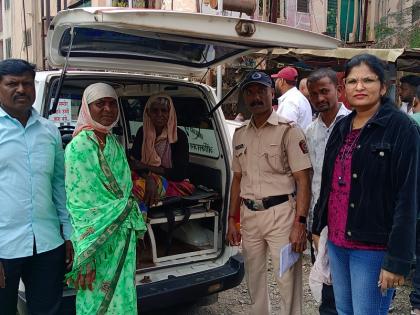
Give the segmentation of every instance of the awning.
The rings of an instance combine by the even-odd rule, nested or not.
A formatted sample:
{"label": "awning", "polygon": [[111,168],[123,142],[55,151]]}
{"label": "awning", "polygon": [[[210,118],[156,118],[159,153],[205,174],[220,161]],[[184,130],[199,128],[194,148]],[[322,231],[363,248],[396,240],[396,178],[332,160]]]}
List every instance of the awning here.
{"label": "awning", "polygon": [[[416,72],[420,73],[420,49],[416,48],[412,49],[388,49],[358,48],[340,48],[323,50],[315,49],[287,49],[277,48],[272,51],[272,59],[287,63],[293,60],[296,62],[303,62],[314,67],[314,68],[327,66],[336,67],[342,67],[346,61],[356,55],[363,53],[367,53],[375,55],[380,59],[386,62],[395,64],[398,71]],[[268,50],[262,50],[257,53],[257,55],[266,54]]]}

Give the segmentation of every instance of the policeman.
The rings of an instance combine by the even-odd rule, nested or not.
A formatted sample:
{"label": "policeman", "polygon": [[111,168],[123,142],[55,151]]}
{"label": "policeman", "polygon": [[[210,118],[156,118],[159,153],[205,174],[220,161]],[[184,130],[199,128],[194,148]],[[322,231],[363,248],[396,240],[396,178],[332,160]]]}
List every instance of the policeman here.
{"label": "policeman", "polygon": [[[254,72],[247,77],[241,86],[244,102],[252,115],[251,119],[245,122],[243,126],[237,129],[233,137],[233,157],[232,168],[234,175],[231,190],[228,231],[227,237],[231,245],[235,246],[239,245],[241,237],[245,262],[246,278],[252,306],[252,315],[270,315],[270,307],[267,283],[267,250],[271,254],[275,277],[280,290],[280,315],[300,315],[302,307],[302,264],[301,257],[286,273],[279,277],[279,259],[280,249],[289,243],[292,243],[292,250],[300,254],[306,249],[306,221],[310,200],[310,173],[311,165],[304,135],[302,131],[274,112],[271,105],[274,94],[271,78],[263,72]],[[241,231],[239,232],[235,225],[235,213],[240,205]]]}

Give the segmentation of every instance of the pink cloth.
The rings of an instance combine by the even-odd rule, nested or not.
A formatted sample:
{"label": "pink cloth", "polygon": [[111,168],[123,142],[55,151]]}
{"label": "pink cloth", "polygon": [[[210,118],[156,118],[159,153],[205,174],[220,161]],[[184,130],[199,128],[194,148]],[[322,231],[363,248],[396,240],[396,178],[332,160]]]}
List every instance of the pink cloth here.
{"label": "pink cloth", "polygon": [[[342,247],[350,249],[373,250],[382,250],[387,248],[383,246],[368,244],[360,242],[347,240],[345,237],[348,212],[351,177],[351,165],[352,155],[355,145],[355,139],[359,137],[360,129],[352,130],[347,136],[343,145],[340,150],[335,162],[328,205],[328,239],[336,245]],[[338,177],[342,176],[345,183],[345,185],[339,185]],[[341,160],[340,160],[345,152],[349,153],[344,160],[343,169]]]}
{"label": "pink cloth", "polygon": [[[142,151],[141,162],[147,165],[160,167],[162,162],[160,157],[156,151],[155,145],[157,141],[161,141],[166,139],[171,144],[177,142],[177,119],[175,110],[172,99],[168,94],[161,93],[150,96],[146,104],[145,109],[143,115],[143,138]],[[169,117],[168,121],[167,126],[163,131],[161,135],[157,139],[156,135],[155,128],[148,114],[148,110],[153,102],[160,98],[166,98],[169,102]]]}
{"label": "pink cloth", "polygon": [[114,123],[108,126],[104,126],[97,122],[92,119],[89,108],[89,104],[99,99],[107,97],[111,97],[118,101],[118,98],[116,93],[112,86],[104,83],[96,83],[88,86],[84,91],[82,98],[82,103],[75,129],[72,136],[74,137],[83,130],[94,130],[106,134],[110,133],[112,129],[118,122],[120,116],[119,112],[117,118]]}
{"label": "pink cloth", "polygon": [[161,166],[165,168],[172,168],[172,162],[171,147],[167,139],[162,140],[155,143],[155,149],[158,155],[161,159]]}

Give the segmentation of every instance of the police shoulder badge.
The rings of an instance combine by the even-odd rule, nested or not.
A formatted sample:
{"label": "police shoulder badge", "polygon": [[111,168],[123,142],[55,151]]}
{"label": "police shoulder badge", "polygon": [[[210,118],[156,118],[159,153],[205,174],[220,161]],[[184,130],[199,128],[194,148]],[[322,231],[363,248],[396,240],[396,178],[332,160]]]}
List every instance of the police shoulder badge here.
{"label": "police shoulder badge", "polygon": [[307,154],[308,152],[308,148],[305,140],[301,140],[299,143],[299,146],[301,150],[304,154]]}

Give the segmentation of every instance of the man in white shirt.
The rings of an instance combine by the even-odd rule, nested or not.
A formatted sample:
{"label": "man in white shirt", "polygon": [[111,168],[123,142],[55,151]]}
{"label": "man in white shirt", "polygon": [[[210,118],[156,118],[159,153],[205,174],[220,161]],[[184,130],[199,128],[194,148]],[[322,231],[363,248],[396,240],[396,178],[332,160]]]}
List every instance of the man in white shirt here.
{"label": "man in white shirt", "polygon": [[300,80],[299,85],[299,90],[308,100],[309,102],[309,92],[307,86],[307,78],[304,78]]}
{"label": "man in white shirt", "polygon": [[304,95],[296,88],[298,73],[296,69],[292,67],[285,67],[276,74],[272,75],[271,77],[276,79],[275,86],[277,92],[281,95],[278,100],[278,105],[277,114],[289,120],[294,122],[304,130],[305,130],[312,120],[312,110],[310,104]]}
{"label": "man in white shirt", "polygon": [[[318,118],[313,121],[308,127],[306,131],[307,142],[310,158],[313,166],[312,189],[312,194],[309,214],[308,219],[308,230],[312,231],[313,213],[314,207],[319,197],[322,170],[325,148],[330,135],[336,122],[351,112],[343,104],[338,102],[338,98],[341,92],[341,86],[338,85],[338,81],[336,73],[332,69],[321,68],[311,73],[307,80],[307,84],[311,103],[319,114]],[[322,300],[319,311],[321,315],[326,314],[337,314],[335,308],[335,304],[332,287],[331,285],[323,284],[322,291]],[[312,237],[317,248],[318,238]]]}
{"label": "man in white shirt", "polygon": [[412,106],[416,91],[416,87],[420,85],[420,77],[418,77],[414,75],[408,75],[400,78],[400,84],[398,88],[398,93],[400,97],[402,103],[401,108],[402,111],[405,112],[410,115],[413,114],[412,107]]}

